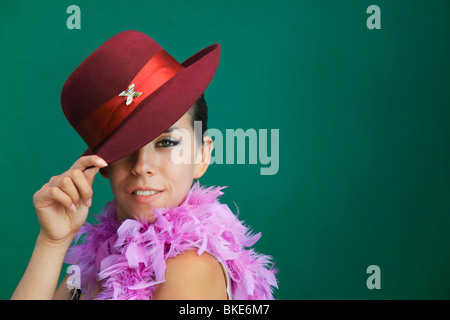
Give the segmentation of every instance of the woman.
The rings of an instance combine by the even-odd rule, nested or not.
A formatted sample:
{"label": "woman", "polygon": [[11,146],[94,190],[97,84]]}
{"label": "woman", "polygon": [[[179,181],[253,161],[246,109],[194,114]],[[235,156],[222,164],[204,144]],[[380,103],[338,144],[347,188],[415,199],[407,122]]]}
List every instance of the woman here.
{"label": "woman", "polygon": [[[271,299],[273,288],[277,286],[274,267],[270,267],[270,257],[255,252],[250,248],[259,238],[259,234],[251,236],[249,231],[226,206],[217,201],[223,188],[205,188],[193,182],[204,174],[208,167],[213,147],[212,139],[206,135],[207,108],[203,93],[213,77],[219,62],[220,48],[218,44],[205,48],[181,64],[165,52],[153,39],[138,31],[124,31],[112,37],[86,58],[67,80],[61,93],[61,104],[67,119],[88,145],[88,150],[64,173],[51,179],[34,195],[33,202],[41,227],[30,262],[12,297],[18,299]],[[92,182],[99,171],[110,183],[114,199],[106,205],[95,226],[85,223],[93,197]],[[68,277],[56,288],[63,261],[76,265],[81,276],[79,283]],[[194,132],[194,120],[202,122],[202,134]],[[81,235],[85,240],[69,248],[74,239],[79,242]]]}

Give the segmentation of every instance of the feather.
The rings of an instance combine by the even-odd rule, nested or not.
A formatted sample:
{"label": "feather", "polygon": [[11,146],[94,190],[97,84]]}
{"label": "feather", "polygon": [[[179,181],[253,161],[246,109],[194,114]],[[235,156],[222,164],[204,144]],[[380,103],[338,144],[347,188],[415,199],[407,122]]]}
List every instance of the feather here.
{"label": "feather", "polygon": [[127,247],[125,254],[126,257],[128,262],[128,266],[132,268],[137,268],[139,265],[139,263],[144,263],[145,267],[147,264],[147,257],[144,252],[136,243],[137,242],[131,242]]}
{"label": "feather", "polygon": [[[196,249],[198,254],[209,252],[222,262],[229,276],[233,299],[273,299],[273,289],[279,287],[275,276],[278,271],[272,263],[272,257],[255,252],[251,247],[261,238],[261,232],[255,234],[237,218],[226,205],[217,200],[223,193],[224,187],[212,187],[206,188],[196,182],[178,207],[156,209],[154,213],[158,217],[154,223],[148,223],[143,216],[135,220],[117,221],[117,200],[107,203],[102,213],[95,216],[100,223],[92,225],[87,223],[81,228],[65,258],[65,263],[76,264],[81,268],[82,291],[87,292],[97,281],[101,281],[103,290],[94,298],[103,299],[135,300],[152,299],[156,284],[165,282],[166,260],[190,249]],[[79,243],[81,239],[85,242]]]}

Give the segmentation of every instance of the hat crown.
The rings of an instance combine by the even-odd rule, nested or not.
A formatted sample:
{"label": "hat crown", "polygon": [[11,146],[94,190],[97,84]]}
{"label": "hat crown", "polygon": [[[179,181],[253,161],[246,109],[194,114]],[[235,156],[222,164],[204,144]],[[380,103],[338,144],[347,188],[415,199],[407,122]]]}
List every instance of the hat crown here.
{"label": "hat crown", "polygon": [[124,31],[109,39],[88,56],[73,72],[66,81],[63,87],[61,95],[61,103],[63,111],[70,124],[75,128],[90,114],[96,109],[103,104],[126,89],[130,82],[145,64],[157,53],[162,50],[161,46],[149,36],[143,33],[136,31]]}

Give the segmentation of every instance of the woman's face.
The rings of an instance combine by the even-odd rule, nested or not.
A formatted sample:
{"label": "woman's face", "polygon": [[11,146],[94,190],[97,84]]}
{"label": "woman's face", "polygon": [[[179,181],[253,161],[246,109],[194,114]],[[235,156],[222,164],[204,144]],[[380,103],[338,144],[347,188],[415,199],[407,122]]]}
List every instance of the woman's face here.
{"label": "woman's face", "polygon": [[109,164],[107,168],[101,171],[102,175],[109,179],[113,194],[117,202],[117,212],[119,220],[130,218],[144,217],[150,222],[154,222],[156,219],[153,213],[153,208],[177,207],[184,199],[192,185],[193,179],[198,179],[203,175],[209,165],[212,149],[212,141],[210,137],[203,137],[203,146],[196,142],[191,122],[190,114],[186,113],[183,117],[178,120],[172,127],[152,141],[134,153]]}

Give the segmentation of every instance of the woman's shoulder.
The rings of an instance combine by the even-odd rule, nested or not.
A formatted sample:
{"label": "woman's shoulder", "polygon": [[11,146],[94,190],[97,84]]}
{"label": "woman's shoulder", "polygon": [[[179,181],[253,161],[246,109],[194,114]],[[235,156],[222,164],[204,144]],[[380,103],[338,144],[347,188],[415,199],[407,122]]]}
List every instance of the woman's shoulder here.
{"label": "woman's shoulder", "polygon": [[153,298],[156,299],[227,299],[226,281],[222,267],[215,257],[209,253],[205,252],[200,255],[194,250],[188,250],[174,257],[168,258],[166,262],[165,280],[166,281],[156,286]]}

